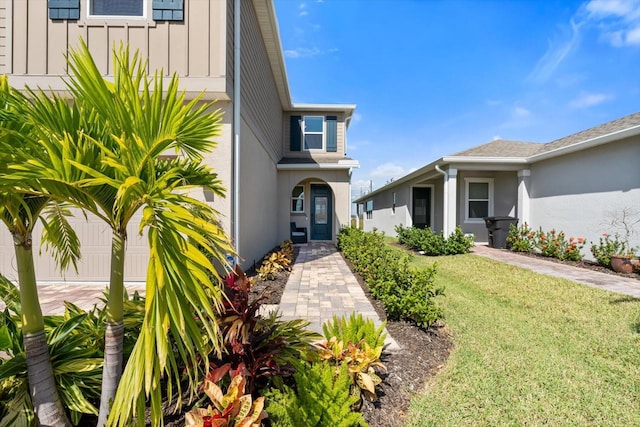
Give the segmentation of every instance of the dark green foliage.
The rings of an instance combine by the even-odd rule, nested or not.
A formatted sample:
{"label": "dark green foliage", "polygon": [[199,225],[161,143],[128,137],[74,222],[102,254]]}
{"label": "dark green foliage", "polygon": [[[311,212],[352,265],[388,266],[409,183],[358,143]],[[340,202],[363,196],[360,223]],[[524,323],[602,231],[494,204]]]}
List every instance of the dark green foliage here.
{"label": "dark green foliage", "polygon": [[400,243],[409,247],[414,250],[423,252],[424,255],[431,256],[452,255],[469,253],[470,249],[474,243],[473,238],[465,235],[460,227],[456,227],[455,231],[446,239],[444,235],[435,233],[429,228],[421,229],[413,227],[405,227],[398,225],[395,229]]}
{"label": "dark green foliage", "polygon": [[612,237],[606,233],[599,239],[599,244],[592,244],[590,249],[592,254],[599,264],[607,268],[611,268],[611,257],[614,255],[625,255],[634,252],[628,246],[626,242],[620,238],[619,233]]}
{"label": "dark green foliage", "polygon": [[341,317],[333,316],[333,320],[324,323],[322,327],[325,338],[328,340],[334,337],[345,343],[359,343],[362,339],[373,348],[383,346],[387,335],[384,331],[386,321],[380,327],[376,328],[374,322],[370,319],[366,319],[359,313],[352,313],[348,319]]}
{"label": "dark green foliage", "polygon": [[[86,311],[71,303],[66,301],[64,315],[48,315],[43,317],[48,338],[48,345],[54,371],[56,384],[63,403],[73,424],[85,424],[87,419],[97,415],[95,404],[99,402],[101,386],[106,312],[104,308],[96,308]],[[7,357],[0,358],[0,426],[9,425],[35,425],[31,400],[27,388],[27,370],[20,324],[21,310],[18,290],[12,283],[0,275],[0,299],[8,306],[0,315],[0,350],[6,353]],[[131,299],[125,294],[124,310],[126,318],[124,348],[124,358],[127,359],[140,330],[144,308],[145,300],[136,293]]]}
{"label": "dark green foliage", "polygon": [[253,394],[257,389],[265,386],[268,378],[288,376],[295,371],[294,366],[297,361],[311,357],[310,353],[313,348],[313,342],[322,339],[320,335],[306,329],[309,323],[305,320],[282,321],[275,312],[266,317],[259,315],[260,300],[249,303],[249,292],[251,284],[239,267],[235,274],[228,277],[224,284],[225,299],[218,320],[223,339],[223,353],[221,358],[212,360],[215,366],[230,364],[233,376],[240,374],[247,378],[247,393]]}
{"label": "dark green foliage", "polygon": [[363,278],[369,287],[374,297],[382,302],[389,318],[393,320],[403,319],[412,321],[422,327],[428,327],[442,316],[442,312],[435,302],[435,296],[442,294],[443,290],[435,286],[434,281],[436,266],[422,270],[417,270],[409,266],[409,257],[401,252],[388,247],[384,241],[384,236],[376,232],[366,233],[356,228],[343,228],[338,236],[338,247],[354,265],[356,270]]}
{"label": "dark green foliage", "polygon": [[328,363],[316,363],[311,365],[306,365],[294,375],[295,383],[295,390],[285,385],[282,390],[278,389],[272,389],[265,392],[266,409],[273,427],[351,427],[368,425],[361,414],[357,412],[352,412],[351,408],[360,398],[350,394],[351,380],[348,373],[346,364],[342,364],[337,368]]}
{"label": "dark green foliage", "polygon": [[507,241],[510,245],[510,249],[515,252],[532,252],[535,246],[535,234],[532,229],[531,230],[526,222],[520,227],[519,227],[514,224],[510,224],[510,226]]}
{"label": "dark green foliage", "polygon": [[524,223],[521,227],[517,227],[511,223],[507,240],[511,246],[511,250],[517,252],[527,252],[536,253],[546,257],[556,258],[561,260],[574,261],[578,261],[582,260],[583,256],[581,251],[585,244],[584,238],[580,237],[577,238],[573,237],[566,238],[564,231],[557,232],[553,229],[545,233],[541,228],[535,232],[529,228],[528,224]]}

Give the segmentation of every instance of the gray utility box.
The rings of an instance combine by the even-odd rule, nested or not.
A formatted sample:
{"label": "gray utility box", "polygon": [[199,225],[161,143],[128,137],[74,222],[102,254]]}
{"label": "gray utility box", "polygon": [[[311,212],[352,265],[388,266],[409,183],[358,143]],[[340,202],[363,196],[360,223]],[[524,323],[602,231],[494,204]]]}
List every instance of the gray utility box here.
{"label": "gray utility box", "polygon": [[503,249],[508,247],[507,243],[507,239],[511,223],[517,227],[518,219],[510,216],[494,216],[492,217],[485,217],[484,219],[488,232],[488,245],[493,248]]}

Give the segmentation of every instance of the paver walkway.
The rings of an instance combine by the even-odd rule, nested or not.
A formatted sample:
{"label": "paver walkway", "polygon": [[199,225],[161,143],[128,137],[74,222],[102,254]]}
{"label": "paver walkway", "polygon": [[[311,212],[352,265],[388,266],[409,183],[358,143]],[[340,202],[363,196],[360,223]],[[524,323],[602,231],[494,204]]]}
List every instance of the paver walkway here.
{"label": "paver walkway", "polygon": [[334,244],[323,242],[313,242],[299,246],[300,250],[285,288],[279,308],[283,319],[305,318],[311,322],[309,328],[320,333],[322,332],[322,324],[336,316],[348,316],[353,312],[361,313],[365,318],[371,318],[377,326],[381,324],[380,318],[364,293],[357,280],[336,248]]}
{"label": "paver walkway", "polygon": [[478,245],[472,249],[472,253],[499,261],[531,270],[540,273],[556,277],[565,278],[589,286],[622,294],[640,298],[640,281],[636,279],[628,278],[616,275],[599,272],[533,257],[522,255],[506,250],[491,248],[485,245]]}

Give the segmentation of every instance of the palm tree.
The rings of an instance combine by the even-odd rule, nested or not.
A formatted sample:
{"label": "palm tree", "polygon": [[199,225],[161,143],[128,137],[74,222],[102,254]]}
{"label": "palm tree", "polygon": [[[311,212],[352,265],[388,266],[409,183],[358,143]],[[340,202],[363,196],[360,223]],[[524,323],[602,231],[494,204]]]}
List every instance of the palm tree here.
{"label": "palm tree", "polygon": [[[21,112],[26,100],[18,93],[11,89],[4,75],[0,80],[0,102],[3,107],[3,116],[0,120],[0,151],[2,155],[0,159],[0,218],[12,235],[14,243],[22,314],[21,326],[24,345],[30,394],[35,414],[40,425],[53,426],[70,426],[57,391],[44,328],[44,322],[38,296],[33,254],[33,230],[38,220],[42,219],[47,231],[44,236],[56,251],[56,257],[62,270],[71,264],[75,265],[78,255],[79,244],[73,231],[65,220],[64,209],[45,194],[35,195],[5,178],[8,172],[8,168],[16,158],[12,156],[12,148],[16,148],[24,140],[17,135],[31,135],[32,129],[25,121]],[[56,218],[46,222],[45,214]]]}
{"label": "palm tree", "polygon": [[[122,47],[114,52],[114,78],[112,82],[104,79],[91,57],[85,43],[77,50],[72,50],[68,58],[71,74],[67,84],[74,101],[71,105],[63,98],[32,91],[31,122],[38,130],[38,143],[44,150],[24,154],[24,161],[13,165],[14,178],[46,184],[47,194],[68,201],[104,220],[112,229],[111,273],[107,306],[107,326],[99,425],[117,423],[123,426],[134,415],[143,413],[146,399],[150,400],[153,425],[162,424],[160,379],[166,376],[167,396],[181,395],[181,370],[186,367],[190,389],[194,392],[199,382],[198,362],[213,350],[220,352],[220,336],[215,319],[215,310],[222,298],[218,283],[212,281],[217,274],[211,258],[223,265],[226,253],[233,252],[228,239],[219,226],[216,212],[205,203],[188,195],[196,187],[203,187],[220,196],[224,195],[221,183],[210,169],[202,164],[203,156],[216,146],[212,139],[218,134],[220,113],[212,110],[212,103],[202,103],[199,97],[186,103],[184,93],[178,92],[178,79],[174,75],[165,88],[161,75],[148,76],[145,63]],[[138,229],[147,231],[150,255],[146,285],[146,307],[143,327],[123,375],[124,386],[118,388],[122,370],[123,307],[125,247],[128,226],[136,213],[141,211],[143,216]],[[181,153],[182,158],[166,159],[162,156],[170,150]],[[168,347],[168,334],[174,341],[175,348]]]}

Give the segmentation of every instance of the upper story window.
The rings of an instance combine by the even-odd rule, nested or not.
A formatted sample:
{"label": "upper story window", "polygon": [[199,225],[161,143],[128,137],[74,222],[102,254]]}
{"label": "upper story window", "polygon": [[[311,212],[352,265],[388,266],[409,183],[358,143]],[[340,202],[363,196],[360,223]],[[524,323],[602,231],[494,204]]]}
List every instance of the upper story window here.
{"label": "upper story window", "polygon": [[117,17],[144,17],[144,12],[146,8],[146,0],[88,0],[89,6],[89,16],[92,17],[104,16]]}
{"label": "upper story window", "polygon": [[307,116],[291,116],[290,125],[290,151],[316,151],[337,152],[337,116],[328,116],[311,115]]}
{"label": "upper story window", "polygon": [[303,116],[303,132],[304,150],[324,150],[324,117],[320,116]]}
{"label": "upper story window", "polygon": [[465,222],[482,222],[484,217],[493,216],[493,180],[489,178],[465,178],[465,185],[466,189],[465,194],[466,203],[465,204]]}

